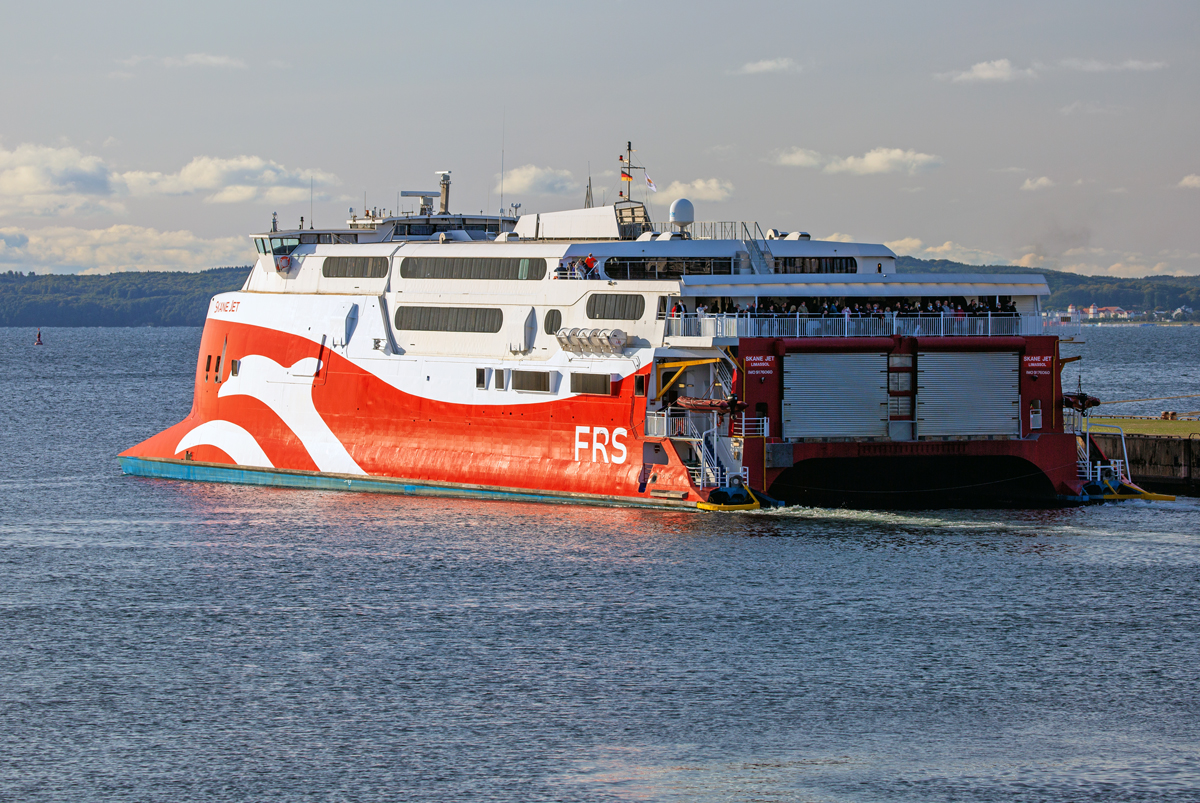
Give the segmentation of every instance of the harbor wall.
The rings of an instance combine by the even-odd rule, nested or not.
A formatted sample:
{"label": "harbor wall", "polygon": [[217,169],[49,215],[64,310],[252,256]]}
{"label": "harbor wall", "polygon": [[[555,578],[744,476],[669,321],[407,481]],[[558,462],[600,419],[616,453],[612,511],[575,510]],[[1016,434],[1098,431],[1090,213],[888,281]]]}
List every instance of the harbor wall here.
{"label": "harbor wall", "polygon": [[[1128,454],[1130,478],[1138,485],[1148,491],[1179,495],[1200,496],[1200,437],[1183,438],[1170,436],[1140,435],[1126,435],[1125,443]],[[1092,438],[1108,458],[1121,458],[1121,437],[1113,432],[1104,434],[1093,432]]]}

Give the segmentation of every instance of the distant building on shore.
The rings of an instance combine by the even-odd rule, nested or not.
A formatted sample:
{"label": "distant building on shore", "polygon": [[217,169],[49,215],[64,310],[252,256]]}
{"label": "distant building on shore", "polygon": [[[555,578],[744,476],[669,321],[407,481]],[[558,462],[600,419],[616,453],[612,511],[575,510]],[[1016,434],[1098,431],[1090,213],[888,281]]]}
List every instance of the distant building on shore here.
{"label": "distant building on shore", "polygon": [[[1127,320],[1130,316],[1130,312],[1122,308],[1114,306],[1099,307],[1093,303],[1092,305],[1082,310],[1082,317],[1087,320],[1106,319],[1122,319]],[[1073,305],[1069,309],[1073,311]]]}

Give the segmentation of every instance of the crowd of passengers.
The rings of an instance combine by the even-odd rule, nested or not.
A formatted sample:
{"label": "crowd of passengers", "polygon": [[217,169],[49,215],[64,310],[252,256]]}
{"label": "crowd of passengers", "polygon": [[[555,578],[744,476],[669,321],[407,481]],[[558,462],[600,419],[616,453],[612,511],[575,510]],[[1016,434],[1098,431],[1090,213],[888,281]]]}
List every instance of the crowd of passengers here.
{"label": "crowd of passengers", "polygon": [[800,315],[814,317],[874,318],[930,316],[934,315],[958,318],[996,316],[1014,316],[1018,314],[1015,304],[995,298],[968,299],[963,298],[947,299],[923,298],[917,302],[904,299],[886,299],[882,301],[815,298],[802,299],[788,298],[761,299],[756,302],[737,304],[730,298],[697,299],[693,308],[689,309],[685,300],[677,300],[670,310],[671,317],[695,315],[701,317],[722,315],[729,316],[763,317]]}

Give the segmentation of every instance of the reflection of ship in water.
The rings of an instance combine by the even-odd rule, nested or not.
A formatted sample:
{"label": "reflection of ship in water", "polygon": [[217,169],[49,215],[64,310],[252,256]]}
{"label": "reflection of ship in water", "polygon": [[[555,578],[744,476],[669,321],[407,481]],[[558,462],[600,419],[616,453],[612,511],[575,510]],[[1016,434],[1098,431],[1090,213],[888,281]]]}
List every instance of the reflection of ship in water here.
{"label": "reflection of ship in water", "polygon": [[1039,301],[1049,290],[1039,275],[898,275],[893,252],[881,245],[811,240],[805,232],[764,231],[755,223],[693,222],[690,202],[676,201],[669,222],[654,224],[644,205],[625,199],[614,205],[523,216],[451,214],[448,173],[437,191],[424,192],[416,214],[354,213],[343,228],[278,230],[251,235],[260,255],[242,289],[212,299],[195,374],[194,408],[187,419],[121,454],[124,471],[141,476],[405,493],[711,509],[746,509],[771,501],[889,507],[1076,503],[1121,493],[1122,468],[1075,435],[1076,412],[1064,415],[1059,337],[1073,322],[1042,316]]}

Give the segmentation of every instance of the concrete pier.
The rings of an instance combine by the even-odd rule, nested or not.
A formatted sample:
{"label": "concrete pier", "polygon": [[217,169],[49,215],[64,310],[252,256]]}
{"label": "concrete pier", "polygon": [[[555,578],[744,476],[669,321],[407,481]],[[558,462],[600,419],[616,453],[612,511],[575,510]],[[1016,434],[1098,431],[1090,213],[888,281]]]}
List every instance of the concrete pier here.
{"label": "concrete pier", "polygon": [[[1177,495],[1200,496],[1200,436],[1196,435],[1187,438],[1152,435],[1126,435],[1126,448],[1128,452],[1130,478],[1138,485],[1148,491]],[[1092,436],[1107,458],[1121,458],[1122,454],[1120,434],[1093,432]]]}

